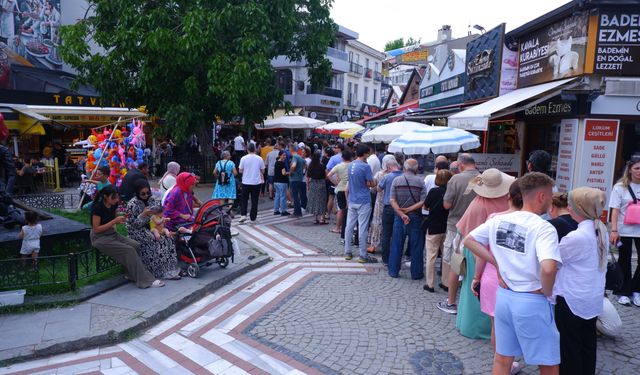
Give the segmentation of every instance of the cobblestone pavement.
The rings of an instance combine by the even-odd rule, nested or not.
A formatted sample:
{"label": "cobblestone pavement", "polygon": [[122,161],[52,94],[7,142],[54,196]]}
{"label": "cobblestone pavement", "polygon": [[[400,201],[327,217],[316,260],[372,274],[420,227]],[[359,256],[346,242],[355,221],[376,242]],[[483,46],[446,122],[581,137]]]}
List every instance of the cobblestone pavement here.
{"label": "cobblestone pavement", "polygon": [[[388,278],[382,265],[363,265],[327,254],[343,254],[337,234],[329,233],[329,226],[314,226],[309,216],[298,219],[273,215],[268,201],[262,203],[257,224],[235,225],[243,240],[269,254],[274,261],[237,279],[126,343],[17,364],[0,369],[0,373],[45,374],[85,373],[126,374],[140,373],[179,374],[266,374],[485,374],[491,371],[491,350],[488,341],[465,339],[455,331],[455,316],[442,313],[433,306],[446,296],[441,292],[433,294],[424,292],[420,281],[412,281],[404,270],[398,279]],[[640,347],[636,338],[640,332],[640,308],[617,306],[626,329],[618,339],[599,339],[598,374],[635,374],[640,366]],[[522,374],[538,373],[535,368],[527,365]]]}

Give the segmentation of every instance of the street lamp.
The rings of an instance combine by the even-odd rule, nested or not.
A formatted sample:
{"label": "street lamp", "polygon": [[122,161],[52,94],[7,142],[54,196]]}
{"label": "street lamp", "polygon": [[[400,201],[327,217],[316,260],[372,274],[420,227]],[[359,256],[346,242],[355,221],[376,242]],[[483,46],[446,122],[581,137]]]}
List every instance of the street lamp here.
{"label": "street lamp", "polygon": [[477,24],[473,26],[473,28],[479,31],[483,34],[486,32],[486,29],[483,27]]}

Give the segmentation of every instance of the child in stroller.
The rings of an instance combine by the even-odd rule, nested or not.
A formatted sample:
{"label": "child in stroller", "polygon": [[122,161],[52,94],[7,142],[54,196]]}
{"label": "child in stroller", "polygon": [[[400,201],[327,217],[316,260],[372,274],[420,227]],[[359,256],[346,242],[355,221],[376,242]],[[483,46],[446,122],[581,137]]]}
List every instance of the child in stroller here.
{"label": "child in stroller", "polygon": [[192,277],[197,277],[201,267],[209,266],[214,263],[218,263],[220,267],[225,268],[229,263],[229,257],[233,261],[234,252],[231,237],[231,218],[226,209],[229,205],[221,205],[219,200],[210,200],[203,204],[197,214],[193,223],[186,224],[183,228],[189,228],[190,232],[178,229],[178,236],[176,242],[176,250],[179,260],[187,264],[187,274]]}

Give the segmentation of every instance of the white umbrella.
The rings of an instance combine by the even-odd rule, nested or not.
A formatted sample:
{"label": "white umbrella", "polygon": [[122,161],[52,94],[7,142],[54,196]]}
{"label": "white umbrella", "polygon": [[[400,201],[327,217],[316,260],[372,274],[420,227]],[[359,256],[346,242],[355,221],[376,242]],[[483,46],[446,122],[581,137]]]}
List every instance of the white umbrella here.
{"label": "white umbrella", "polygon": [[417,129],[428,127],[428,125],[421,123],[409,121],[399,121],[380,126],[362,135],[361,140],[362,142],[373,143],[389,143],[402,135]]}
{"label": "white umbrella", "polygon": [[455,128],[439,126],[428,126],[423,128],[417,129],[401,136],[391,142],[388,148],[389,152],[402,152],[409,155],[426,154],[432,153],[436,154],[443,153],[450,153],[459,152],[461,148],[464,151],[480,147],[480,144],[478,136],[464,130]]}
{"label": "white umbrella", "polygon": [[276,118],[264,121],[264,126],[257,125],[256,128],[265,130],[270,129],[312,129],[322,125],[326,124],[326,122],[319,120],[313,119],[308,117],[296,115],[287,115]]}
{"label": "white umbrella", "polygon": [[358,129],[358,131],[364,129],[364,127],[353,122],[343,121],[345,122],[335,122],[320,126],[314,130],[318,132],[329,134],[338,134],[346,130],[354,129]]}

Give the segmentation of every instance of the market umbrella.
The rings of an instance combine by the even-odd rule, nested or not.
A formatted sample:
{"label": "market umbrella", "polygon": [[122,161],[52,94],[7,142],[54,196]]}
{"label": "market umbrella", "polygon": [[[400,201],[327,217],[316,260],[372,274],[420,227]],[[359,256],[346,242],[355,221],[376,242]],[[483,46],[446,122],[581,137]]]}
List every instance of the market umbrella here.
{"label": "market umbrella", "polygon": [[347,139],[351,138],[355,138],[356,134],[364,130],[364,127],[361,127],[360,125],[360,127],[348,129],[343,131],[339,133],[339,137]]}
{"label": "market umbrella", "polygon": [[383,125],[382,125],[362,135],[361,140],[362,142],[373,143],[389,143],[402,135],[417,129],[428,127],[428,125],[422,123],[407,121],[400,121]]}
{"label": "market umbrella", "polygon": [[272,129],[313,129],[319,126],[326,124],[326,122],[299,115],[286,115],[273,119],[265,120],[262,126],[258,125],[255,128],[265,130]]}
{"label": "market umbrella", "polygon": [[345,121],[343,122],[335,122],[320,126],[315,129],[315,131],[320,133],[327,134],[332,134],[336,135],[346,130],[352,129],[356,128],[360,130],[364,129],[364,127],[352,122]]}
{"label": "market umbrella", "polygon": [[436,154],[445,153],[453,153],[458,152],[462,149],[464,151],[477,148],[481,146],[478,136],[462,129],[439,126],[427,126],[412,131],[399,137],[389,144],[388,152],[402,152],[409,155],[426,154],[432,153]]}

